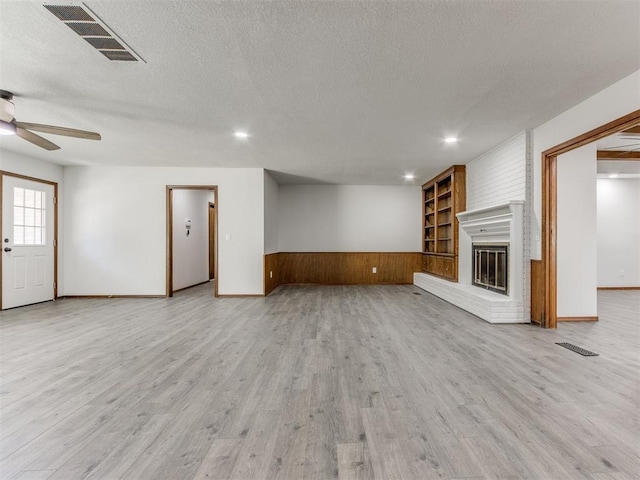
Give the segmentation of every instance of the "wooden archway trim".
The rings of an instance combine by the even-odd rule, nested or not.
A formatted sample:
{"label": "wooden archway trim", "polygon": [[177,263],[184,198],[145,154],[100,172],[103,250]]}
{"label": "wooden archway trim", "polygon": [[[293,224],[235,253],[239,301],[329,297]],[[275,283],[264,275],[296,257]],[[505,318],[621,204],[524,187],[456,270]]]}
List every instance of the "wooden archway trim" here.
{"label": "wooden archway trim", "polygon": [[562,143],[542,152],[542,259],[544,274],[544,294],[545,298],[542,322],[543,328],[557,328],[557,160],[558,156],[618,132],[640,124],[640,110],[637,110],[615,120]]}

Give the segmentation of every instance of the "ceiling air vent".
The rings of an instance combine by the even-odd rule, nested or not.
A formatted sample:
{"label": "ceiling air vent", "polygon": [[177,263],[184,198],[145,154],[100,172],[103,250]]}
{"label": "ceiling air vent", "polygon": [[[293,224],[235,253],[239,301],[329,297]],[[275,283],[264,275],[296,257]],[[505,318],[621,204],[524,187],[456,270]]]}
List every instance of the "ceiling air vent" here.
{"label": "ceiling air vent", "polygon": [[141,61],[145,61],[138,55],[103,22],[84,4],[78,5],[56,5],[46,4],[43,6],[77,34],[108,59],[114,61]]}
{"label": "ceiling air vent", "polygon": [[129,52],[125,50],[119,50],[121,51],[113,50],[100,50],[109,60],[120,61],[136,61],[136,58]]}

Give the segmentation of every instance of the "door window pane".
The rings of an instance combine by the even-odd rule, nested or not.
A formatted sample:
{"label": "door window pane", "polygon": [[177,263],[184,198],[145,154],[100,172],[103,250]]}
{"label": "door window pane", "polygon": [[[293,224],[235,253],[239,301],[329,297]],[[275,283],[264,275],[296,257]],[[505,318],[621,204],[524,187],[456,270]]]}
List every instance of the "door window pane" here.
{"label": "door window pane", "polygon": [[46,233],[45,229],[46,217],[46,192],[19,188],[14,188],[14,245],[46,245]]}
{"label": "door window pane", "polygon": [[[35,209],[33,208],[25,208],[24,211],[25,215],[24,216],[24,225],[27,226],[35,226]],[[15,225],[15,221],[14,219],[14,223]]]}
{"label": "door window pane", "polygon": [[20,188],[14,188],[14,205],[17,206],[24,206],[24,189]]}
{"label": "door window pane", "polygon": [[24,244],[27,245],[34,245],[35,243],[35,228],[33,227],[24,227],[25,234],[24,239]]}
{"label": "door window pane", "polygon": [[14,207],[14,225],[24,225],[24,207]]}
{"label": "door window pane", "polygon": [[23,245],[24,243],[24,227],[20,226],[14,226],[14,244],[19,245]]}
{"label": "door window pane", "polygon": [[27,207],[35,207],[35,191],[33,190],[26,189],[24,190],[25,196],[25,201],[24,205]]}

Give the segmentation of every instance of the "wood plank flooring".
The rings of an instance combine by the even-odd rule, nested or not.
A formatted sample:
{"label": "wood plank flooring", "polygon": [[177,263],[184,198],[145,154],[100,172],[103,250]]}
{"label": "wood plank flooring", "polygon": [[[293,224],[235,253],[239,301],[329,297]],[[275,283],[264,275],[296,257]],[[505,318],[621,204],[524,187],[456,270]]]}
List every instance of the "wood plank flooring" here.
{"label": "wood plank flooring", "polygon": [[[266,298],[212,299],[209,285],[178,293],[173,299],[71,299],[0,312],[0,479],[341,479],[567,479],[612,480],[640,478],[640,291],[599,291],[599,323],[563,324],[555,332],[528,325],[490,325],[413,286],[282,287]],[[566,341],[601,354],[597,357],[583,357],[554,344]]]}

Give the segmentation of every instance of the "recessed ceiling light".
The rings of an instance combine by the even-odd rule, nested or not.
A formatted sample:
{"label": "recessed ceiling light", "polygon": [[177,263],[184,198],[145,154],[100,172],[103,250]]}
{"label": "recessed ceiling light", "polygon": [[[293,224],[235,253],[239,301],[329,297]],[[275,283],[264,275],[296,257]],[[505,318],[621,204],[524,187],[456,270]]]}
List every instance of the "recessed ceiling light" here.
{"label": "recessed ceiling light", "polygon": [[415,179],[415,175],[413,174],[405,174],[404,177],[404,179],[409,180],[411,180]]}
{"label": "recessed ceiling light", "polygon": [[454,136],[449,136],[444,139],[445,143],[450,144],[456,143],[458,140],[458,138]]}
{"label": "recessed ceiling light", "polygon": [[245,139],[249,136],[247,132],[241,131],[237,131],[233,133],[237,138],[241,138]]}
{"label": "recessed ceiling light", "polygon": [[611,174],[610,173],[609,178],[617,178],[620,176],[617,174]]}

